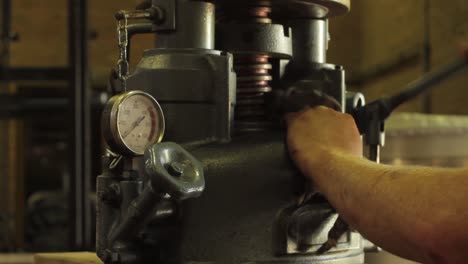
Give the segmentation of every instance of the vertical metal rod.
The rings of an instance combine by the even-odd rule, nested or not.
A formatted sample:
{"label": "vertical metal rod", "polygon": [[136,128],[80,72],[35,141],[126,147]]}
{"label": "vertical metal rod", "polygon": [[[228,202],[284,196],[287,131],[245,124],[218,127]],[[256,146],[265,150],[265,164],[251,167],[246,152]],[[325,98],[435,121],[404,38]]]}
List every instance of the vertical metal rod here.
{"label": "vertical metal rod", "polygon": [[[425,74],[430,72],[431,70],[432,50],[431,43],[430,9],[430,0],[424,0],[424,29],[423,64],[423,73]],[[433,113],[432,104],[432,92],[428,91],[423,98],[423,111],[426,113]]]}
{"label": "vertical metal rod", "polygon": [[88,53],[87,44],[88,36],[87,13],[87,0],[69,0],[69,55],[70,77],[70,108],[72,119],[70,145],[70,178],[69,198],[70,206],[69,216],[70,230],[70,242],[71,250],[83,250],[90,249],[92,244],[91,215],[91,207],[88,197],[91,182],[90,119],[91,115],[90,94],[90,89],[88,79]]}
{"label": "vertical metal rod", "polygon": [[373,161],[377,163],[380,163],[380,146],[378,145],[369,145],[369,160]]}

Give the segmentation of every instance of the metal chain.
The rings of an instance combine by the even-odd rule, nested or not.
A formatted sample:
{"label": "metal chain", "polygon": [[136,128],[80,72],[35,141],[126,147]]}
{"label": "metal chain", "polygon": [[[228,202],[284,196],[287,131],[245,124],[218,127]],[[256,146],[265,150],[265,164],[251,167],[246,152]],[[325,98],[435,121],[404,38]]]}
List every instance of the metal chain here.
{"label": "metal chain", "polygon": [[119,80],[120,80],[123,92],[126,92],[127,88],[127,80],[129,72],[129,64],[127,51],[128,45],[128,18],[124,14],[123,18],[118,20],[117,25],[118,44],[119,50],[119,59],[117,63],[117,72]]}
{"label": "metal chain", "polygon": [[123,156],[112,151],[108,148],[107,148],[106,152],[106,156],[111,158],[111,163],[110,161],[109,168],[111,169],[115,169],[121,161],[123,157]]}
{"label": "metal chain", "polygon": [[109,167],[111,169],[115,169],[118,165],[122,159],[123,157],[124,156],[120,155],[116,157],[114,157],[114,158],[110,164]]}

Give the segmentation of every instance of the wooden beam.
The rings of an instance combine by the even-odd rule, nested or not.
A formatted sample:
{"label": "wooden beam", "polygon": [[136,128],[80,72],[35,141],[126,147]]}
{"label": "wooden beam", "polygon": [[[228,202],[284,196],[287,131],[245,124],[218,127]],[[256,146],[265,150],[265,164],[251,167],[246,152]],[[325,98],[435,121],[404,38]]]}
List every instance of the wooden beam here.
{"label": "wooden beam", "polygon": [[97,257],[96,253],[88,252],[71,252],[67,253],[53,253],[35,254],[34,259],[34,264],[102,264],[103,262]]}

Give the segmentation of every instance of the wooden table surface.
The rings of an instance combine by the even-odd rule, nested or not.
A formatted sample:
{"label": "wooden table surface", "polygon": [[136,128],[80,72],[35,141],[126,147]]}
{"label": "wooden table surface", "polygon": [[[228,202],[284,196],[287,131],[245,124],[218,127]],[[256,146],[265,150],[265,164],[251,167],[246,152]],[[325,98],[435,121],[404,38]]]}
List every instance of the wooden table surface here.
{"label": "wooden table surface", "polygon": [[0,254],[0,264],[30,264],[34,263],[34,255],[32,254]]}
{"label": "wooden table surface", "polygon": [[96,253],[92,252],[74,252],[70,253],[50,253],[34,254],[34,263],[37,264],[103,264],[100,260],[96,255]]}
{"label": "wooden table surface", "polygon": [[0,264],[103,264],[96,255],[95,253],[91,252],[68,252],[66,253],[48,253],[26,254],[0,254]]}

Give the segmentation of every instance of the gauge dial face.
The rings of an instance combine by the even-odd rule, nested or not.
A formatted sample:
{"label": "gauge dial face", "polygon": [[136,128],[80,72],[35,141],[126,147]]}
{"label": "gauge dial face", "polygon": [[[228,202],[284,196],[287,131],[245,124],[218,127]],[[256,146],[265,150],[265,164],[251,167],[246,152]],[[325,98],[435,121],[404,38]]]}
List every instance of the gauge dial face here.
{"label": "gauge dial face", "polygon": [[113,112],[110,116],[111,132],[113,140],[111,146],[124,153],[136,155],[143,155],[146,149],[157,142],[161,141],[164,131],[164,119],[161,108],[155,99],[151,95],[138,91],[134,91],[121,95],[119,95],[112,105]]}
{"label": "gauge dial face", "polygon": [[119,107],[117,118],[117,126],[121,139],[128,149],[137,154],[142,155],[149,146],[157,142],[160,134],[162,120],[159,119],[159,106],[156,106],[155,100],[144,94],[134,94],[123,100]]}

